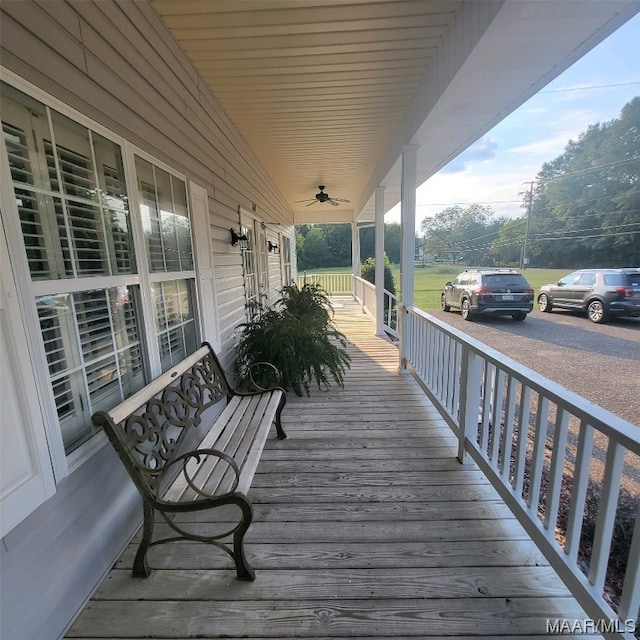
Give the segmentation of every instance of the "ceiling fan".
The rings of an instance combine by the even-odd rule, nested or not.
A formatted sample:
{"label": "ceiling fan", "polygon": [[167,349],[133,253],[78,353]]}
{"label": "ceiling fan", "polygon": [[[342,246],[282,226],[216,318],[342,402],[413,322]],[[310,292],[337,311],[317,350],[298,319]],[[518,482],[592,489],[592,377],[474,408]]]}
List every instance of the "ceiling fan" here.
{"label": "ceiling fan", "polygon": [[318,202],[322,203],[327,202],[334,206],[339,206],[339,203],[347,203],[351,201],[341,198],[335,198],[331,197],[328,193],[324,192],[325,186],[323,185],[318,185],[320,190],[313,199],[309,200],[297,201],[298,203],[309,202],[305,206],[310,206]]}

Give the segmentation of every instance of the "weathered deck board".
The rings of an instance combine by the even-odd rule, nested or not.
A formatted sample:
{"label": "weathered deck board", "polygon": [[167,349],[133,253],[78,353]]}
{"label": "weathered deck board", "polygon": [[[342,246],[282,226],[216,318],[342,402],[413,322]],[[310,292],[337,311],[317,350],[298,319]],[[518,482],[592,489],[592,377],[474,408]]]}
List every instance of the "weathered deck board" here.
{"label": "weathered deck board", "polygon": [[[338,326],[349,338],[353,360],[344,389],[332,388],[327,393],[313,389],[309,398],[290,397],[282,418],[289,437],[286,441],[269,440],[249,494],[254,503],[255,520],[246,539],[246,552],[258,575],[254,583],[236,581],[231,559],[218,549],[190,542],[153,548],[149,559],[155,571],[147,581],[129,577],[135,547],[132,543],[67,634],[69,638],[164,638],[329,639],[358,637],[383,640],[433,637],[522,639],[578,637],[548,635],[547,620],[583,620],[586,616],[475,465],[462,466],[455,460],[456,441],[444,421],[410,378],[398,373],[397,347],[372,335],[372,326],[358,308],[346,305],[335,312]],[[207,527],[208,514],[187,514],[179,518],[194,528]]]}
{"label": "weathered deck board", "polygon": [[155,601],[92,601],[72,629],[70,635],[100,638],[147,637],[173,639],[177,637],[198,638],[268,637],[277,636],[310,638],[330,634],[334,636],[372,638],[382,635],[403,638],[418,636],[455,636],[489,630],[486,637],[497,638],[505,634],[536,633],[544,637],[547,631],[546,620],[560,617],[583,618],[582,610],[569,598],[477,598],[455,599],[394,598],[359,600],[328,598],[318,600],[214,601],[210,600],[196,601],[169,600]]}
{"label": "weathered deck board", "polygon": [[[360,569],[364,568],[383,569],[389,568],[458,567],[529,567],[546,565],[544,558],[532,542],[527,540],[487,541],[439,541],[412,542],[400,544],[396,542],[377,542],[364,545],[358,542],[346,542],[336,545],[330,542],[296,544],[255,542],[251,548],[251,559],[256,570],[273,568],[284,569]],[[179,547],[169,546],[154,558],[154,566],[159,569],[174,568],[207,570],[229,568],[231,563],[225,555],[216,553],[203,553],[201,545],[185,543]],[[133,561],[134,547],[129,547],[119,560],[118,567],[128,571]]]}
{"label": "weathered deck board", "polygon": [[133,583],[126,570],[114,571],[95,596],[101,600],[119,600],[123,598],[150,600],[197,600],[233,601],[333,599],[348,600],[388,598],[391,592],[396,599],[421,598],[488,598],[543,597],[553,594],[557,597],[568,597],[567,589],[558,584],[554,571],[549,567],[467,567],[463,574],[456,568],[406,568],[401,572],[391,569],[353,569],[348,572],[341,572],[334,569],[280,570],[266,571],[263,579],[247,585],[240,584],[228,571],[195,572],[191,570],[156,570],[148,580]]}

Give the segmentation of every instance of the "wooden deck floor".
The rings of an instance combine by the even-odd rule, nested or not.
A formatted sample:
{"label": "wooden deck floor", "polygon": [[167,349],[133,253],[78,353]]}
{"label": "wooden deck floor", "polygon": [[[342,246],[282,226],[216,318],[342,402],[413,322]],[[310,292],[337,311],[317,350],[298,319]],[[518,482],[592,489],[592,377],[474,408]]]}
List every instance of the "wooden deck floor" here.
{"label": "wooden deck floor", "polygon": [[352,364],[344,389],[312,393],[312,398],[291,397],[283,415],[288,440],[270,439],[250,493],[256,516],[247,540],[247,554],[258,574],[255,583],[237,582],[230,560],[224,553],[201,544],[184,543],[155,547],[151,560],[153,575],[145,580],[130,578],[133,544],[126,552],[69,631],[68,638],[395,638],[471,637],[500,638],[550,638],[546,620],[583,620],[586,616],[475,466],[461,466],[455,459],[455,442],[450,430],[410,377],[397,373],[397,347],[373,335],[373,326],[355,305],[336,307],[336,322],[349,339]]}

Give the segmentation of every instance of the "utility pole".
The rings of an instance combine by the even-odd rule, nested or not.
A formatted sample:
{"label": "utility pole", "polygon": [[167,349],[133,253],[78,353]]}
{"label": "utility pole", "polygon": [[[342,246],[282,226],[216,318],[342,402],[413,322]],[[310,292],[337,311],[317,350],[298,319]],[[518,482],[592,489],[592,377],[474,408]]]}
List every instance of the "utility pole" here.
{"label": "utility pole", "polygon": [[534,181],[529,182],[523,184],[530,184],[530,188],[528,197],[528,201],[526,219],[525,234],[523,244],[520,264],[520,268],[524,269],[529,262],[528,257],[528,241],[531,211],[533,192]]}

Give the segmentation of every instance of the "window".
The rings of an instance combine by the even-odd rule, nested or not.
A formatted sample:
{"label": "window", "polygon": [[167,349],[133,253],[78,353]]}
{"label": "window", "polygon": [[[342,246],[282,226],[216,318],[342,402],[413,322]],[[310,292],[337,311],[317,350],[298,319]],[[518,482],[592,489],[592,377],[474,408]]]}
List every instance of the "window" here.
{"label": "window", "polygon": [[136,155],[135,162],[138,184],[141,214],[147,252],[148,269],[152,272],[168,272],[193,270],[193,254],[185,183]]}
{"label": "window", "polygon": [[162,370],[166,371],[197,349],[197,336],[194,312],[193,280],[171,280],[152,284],[152,297],[155,313],[156,325]]}
{"label": "window", "polygon": [[242,250],[243,256],[243,266],[245,293],[245,303],[247,318],[251,319],[256,313],[258,308],[268,300],[268,258],[266,248],[267,240],[265,226],[255,220],[248,215],[243,213],[244,223],[241,230],[247,237],[247,248]]}
{"label": "window", "polygon": [[186,356],[197,349],[198,338],[196,326],[195,279],[191,227],[187,203],[186,185],[183,181],[139,156],[135,156],[135,161],[142,226],[144,234],[148,269],[150,273],[152,300],[158,346],[162,372],[166,371]]}
{"label": "window", "polygon": [[291,240],[288,236],[282,235],[281,239],[282,251],[281,249],[282,257],[282,281],[283,285],[289,285],[293,282],[292,267],[292,263]]}
{"label": "window", "polygon": [[[143,386],[146,382],[196,350],[198,344],[197,307],[191,229],[185,181],[141,155],[133,154],[137,185],[127,188],[121,145],[3,83],[2,129],[26,260],[40,335],[31,337],[43,347],[49,396],[55,408],[65,455],[75,452],[97,433],[89,418],[94,411],[111,408]],[[134,229],[141,239],[136,247]],[[144,318],[156,324],[145,327]]]}
{"label": "window", "polygon": [[68,294],[46,295],[35,298],[47,360],[48,368],[65,449],[69,453],[97,432],[89,418],[94,411],[110,408],[142,387],[145,381],[137,308],[138,288],[122,286],[105,289],[99,289]]}
{"label": "window", "polygon": [[118,146],[88,129],[81,127],[65,117],[14,91],[8,90],[3,101],[3,131],[31,276],[35,280],[47,281],[88,276],[108,276],[133,272],[134,262],[121,154]]}

